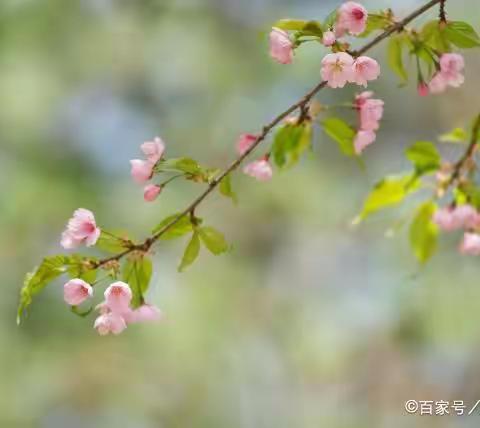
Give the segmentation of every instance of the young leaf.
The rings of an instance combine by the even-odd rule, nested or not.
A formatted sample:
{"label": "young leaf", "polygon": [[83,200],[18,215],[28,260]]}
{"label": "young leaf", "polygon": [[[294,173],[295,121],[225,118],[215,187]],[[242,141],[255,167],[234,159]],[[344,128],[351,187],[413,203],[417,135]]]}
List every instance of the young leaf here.
{"label": "young leaf", "polygon": [[17,313],[17,324],[19,324],[25,311],[32,302],[33,296],[37,294],[44,289],[47,284],[68,270],[64,267],[68,260],[68,256],[58,255],[44,258],[41,264],[32,272],[26,275],[23,286],[20,292],[20,300]]}
{"label": "young leaf", "polygon": [[333,11],[328,14],[323,24],[323,28],[325,29],[329,29],[333,27],[337,19],[337,9],[334,9]]}
{"label": "young leaf", "polygon": [[468,137],[467,133],[464,129],[460,128],[457,127],[450,131],[450,132],[440,135],[439,140],[440,142],[453,143],[462,143],[466,141]]}
{"label": "young leaf", "polygon": [[178,268],[178,272],[182,272],[196,260],[198,256],[200,249],[200,241],[199,236],[197,231],[195,231],[186,247],[180,264]]}
{"label": "young leaf", "polygon": [[207,248],[211,252],[216,255],[226,252],[228,249],[228,245],[222,233],[211,227],[203,227],[199,229],[199,235],[203,243]]}
{"label": "young leaf", "polygon": [[381,13],[376,14],[370,13],[368,15],[366,27],[365,31],[356,37],[367,37],[373,32],[379,30],[383,30],[387,28],[391,23],[391,19],[386,16],[385,14]]}
{"label": "young leaf", "polygon": [[234,203],[237,203],[237,198],[232,188],[231,179],[231,174],[227,174],[221,181],[219,185],[219,192],[224,196],[231,198]]}
{"label": "young leaf", "polygon": [[298,125],[286,124],[277,131],[272,148],[272,156],[277,166],[282,167],[286,167],[291,166],[297,162],[302,154],[311,145],[312,127],[311,122],[306,121]]}
{"label": "young leaf", "polygon": [[106,231],[102,230],[99,239],[97,240],[96,247],[106,252],[113,253],[113,254],[121,252],[126,249],[126,241],[122,238]]}
{"label": "young leaf", "polygon": [[411,161],[415,168],[416,173],[419,175],[425,174],[437,170],[440,166],[441,162],[441,158],[439,153],[434,144],[430,142],[424,141],[419,141],[410,146],[406,151],[406,157]]}
{"label": "young leaf", "polygon": [[409,233],[410,237],[410,244],[417,259],[422,263],[426,262],[433,254],[437,247],[438,233],[438,227],[432,220],[432,216],[436,209],[436,205],[432,202],[426,202],[420,206],[411,224]]}
{"label": "young leaf", "polygon": [[460,48],[471,48],[475,47],[480,46],[480,39],[478,35],[472,27],[468,23],[459,21],[449,21],[445,29],[445,34],[447,38],[451,43]]}
{"label": "young leaf", "polygon": [[392,36],[389,41],[387,48],[387,58],[388,64],[394,73],[395,72],[399,76],[403,83],[407,82],[408,76],[403,64],[403,51],[404,35],[399,35],[397,36]]}
{"label": "young leaf", "polygon": [[451,50],[450,43],[446,35],[445,28],[441,25],[440,25],[438,20],[434,20],[425,24],[421,30],[420,35],[424,42],[431,48],[441,53],[448,52]]}
{"label": "young leaf", "polygon": [[192,175],[204,175],[205,171],[196,161],[190,158],[186,157],[179,158],[174,158],[166,160],[159,162],[155,169],[159,172],[170,172],[174,171],[177,172],[181,172]]}
{"label": "young leaf", "polygon": [[323,124],[323,128],[326,134],[335,141],[337,142],[342,153],[348,156],[352,156],[355,154],[353,142],[355,136],[355,132],[346,122],[341,119],[334,117],[324,119]]}
{"label": "young leaf", "polygon": [[[193,227],[190,220],[190,218],[187,214],[186,216],[184,216],[178,221],[161,236],[160,239],[165,240],[174,239],[182,236],[192,231]],[[157,233],[170,223],[181,214],[177,213],[167,217],[158,224],[152,231],[153,234]]]}
{"label": "young leaf", "polygon": [[132,292],[132,307],[138,307],[144,302],[144,295],[147,291],[149,286],[152,274],[152,263],[150,259],[144,256],[142,257],[128,260],[124,265],[122,275],[123,281],[130,285]]}
{"label": "young leaf", "polygon": [[97,269],[90,269],[90,262],[93,262],[97,259],[90,257],[87,258],[77,254],[74,254],[68,257],[65,257],[65,265],[69,274],[70,278],[79,278],[91,284],[95,281],[97,273]]}
{"label": "young leaf", "polygon": [[273,27],[279,28],[283,30],[290,31],[300,31],[304,29],[308,22],[307,20],[293,19],[281,19],[274,24]]}
{"label": "young leaf", "polygon": [[405,176],[390,176],[386,177],[376,184],[374,188],[365,201],[362,211],[359,216],[354,222],[358,222],[366,218],[370,214],[390,206],[396,205],[402,202],[407,195],[418,188],[419,182],[415,175],[410,174]]}

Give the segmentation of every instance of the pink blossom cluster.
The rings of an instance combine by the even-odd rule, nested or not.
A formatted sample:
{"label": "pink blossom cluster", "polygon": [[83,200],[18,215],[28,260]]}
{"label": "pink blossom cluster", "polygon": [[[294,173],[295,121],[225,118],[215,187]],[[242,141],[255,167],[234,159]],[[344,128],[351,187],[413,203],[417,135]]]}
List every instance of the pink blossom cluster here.
{"label": "pink blossom cluster", "polygon": [[373,92],[369,91],[365,91],[355,97],[354,108],[358,111],[359,119],[359,127],[354,139],[354,148],[356,155],[361,154],[366,147],[375,141],[376,137],[376,132],[379,127],[379,122],[383,116],[384,102],[379,99],[372,99]]}
{"label": "pink blossom cluster", "polygon": [[462,242],[460,244],[459,249],[462,254],[480,255],[480,235],[476,232],[480,227],[480,215],[474,207],[468,204],[464,204],[462,205],[444,207],[437,210],[434,214],[432,220],[442,230],[448,232],[461,229],[465,230]]}
{"label": "pink blossom cluster", "polygon": [[441,56],[439,62],[439,70],[434,75],[428,85],[430,92],[435,94],[443,92],[449,86],[457,88],[463,84],[464,80],[463,70],[464,68],[464,60],[463,56],[457,53],[446,53]]}
{"label": "pink blossom cluster", "polygon": [[269,37],[270,43],[270,54],[273,59],[282,64],[290,64],[293,59],[293,54],[294,44],[289,35],[288,32],[283,30],[279,28],[273,27]]}
{"label": "pink blossom cluster", "polygon": [[[146,303],[135,309],[131,309],[132,292],[128,284],[119,281],[111,284],[105,291],[104,296],[106,300],[97,306],[100,314],[96,319],[94,323],[94,327],[100,335],[106,335],[110,333],[117,335],[127,328],[128,324],[133,323],[158,320],[162,317],[158,308],[152,305]],[[78,277],[67,282],[64,286],[64,299],[66,303],[72,306],[76,306],[81,304],[93,296],[93,289],[91,285]]]}
{"label": "pink blossom cluster", "polygon": [[377,79],[380,73],[380,67],[377,61],[367,56],[361,56],[355,59],[349,54],[345,52],[327,54],[322,60],[321,76],[323,80],[327,82],[328,86],[332,88],[343,88],[347,82],[354,83],[359,85],[366,86],[368,81]]}
{"label": "pink blossom cluster", "polygon": [[[273,175],[273,170],[267,155],[246,165],[243,169],[244,173],[260,181],[267,181],[271,179]],[[258,135],[250,134],[247,133],[240,135],[236,145],[237,153],[241,156],[245,154],[257,141],[259,137]]]}
{"label": "pink blossom cluster", "polygon": [[101,231],[99,227],[97,227],[93,213],[87,209],[79,208],[74,213],[72,217],[68,222],[67,226],[61,237],[61,245],[66,249],[73,249],[83,244],[87,246],[91,246],[95,245],[100,235]]}
{"label": "pink blossom cluster", "polygon": [[[146,184],[153,176],[154,172],[154,168],[157,163],[163,156],[165,150],[165,146],[163,142],[159,137],[155,137],[153,141],[148,141],[143,143],[140,148],[147,159],[136,159],[130,160],[131,168],[131,175],[134,181],[140,184]],[[162,190],[162,186],[150,183],[145,185],[144,190],[144,197],[145,201],[150,202],[154,201],[158,196]]]}

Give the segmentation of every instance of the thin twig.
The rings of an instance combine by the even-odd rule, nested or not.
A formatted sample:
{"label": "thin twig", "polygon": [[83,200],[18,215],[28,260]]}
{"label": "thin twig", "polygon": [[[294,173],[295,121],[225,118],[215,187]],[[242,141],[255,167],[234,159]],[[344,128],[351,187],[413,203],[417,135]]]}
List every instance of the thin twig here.
{"label": "thin twig", "polygon": [[[273,128],[295,111],[300,110],[300,112],[305,111],[314,96],[327,85],[327,81],[322,81],[315,86],[298,101],[276,117],[269,123],[263,127],[261,132],[255,141],[249,149],[235,160],[218,176],[210,182],[208,188],[202,193],[186,208],[160,230],[148,238],[142,243],[129,248],[118,254],[98,261],[93,264],[96,269],[112,261],[117,261],[134,251],[148,251],[153,244],[165,233],[184,217],[194,212],[196,208],[219,184],[225,177],[238,168],[245,158],[259,146]],[[363,54],[395,32],[400,31],[409,23],[435,5],[443,0],[432,0],[427,3],[416,10],[402,20],[394,24],[371,41],[358,50],[352,53],[353,56],[357,57]]]}

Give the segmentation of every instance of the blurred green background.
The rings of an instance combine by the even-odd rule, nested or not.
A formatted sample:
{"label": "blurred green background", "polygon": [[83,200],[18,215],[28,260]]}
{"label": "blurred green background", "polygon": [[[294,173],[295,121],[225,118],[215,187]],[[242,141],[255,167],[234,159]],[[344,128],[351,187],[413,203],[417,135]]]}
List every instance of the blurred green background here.
{"label": "blurred green background", "polygon": [[[24,324],[15,326],[15,311],[23,276],[46,254],[60,253],[59,238],[67,220],[77,206],[94,210],[99,225],[110,229],[129,228],[140,238],[162,218],[182,208],[200,191],[199,185],[178,183],[166,190],[155,204],[144,204],[141,190],[129,177],[129,159],[139,156],[139,144],[158,134],[166,141],[168,156],[189,155],[206,164],[221,167],[234,157],[234,144],[240,132],[254,132],[318,81],[323,47],[312,44],[299,49],[293,66],[280,66],[269,59],[266,35],[271,24],[281,17],[322,18],[338,5],[336,1],[300,0],[0,0],[0,280],[0,427],[254,428],[478,427],[480,409],[470,416],[408,416],[403,408],[406,399],[463,400],[470,406],[480,399],[480,267],[477,259],[456,254],[457,237],[442,240],[440,252],[421,270],[410,253],[405,227],[389,240],[383,234],[399,219],[408,219],[411,208],[384,212],[356,228],[349,226],[370,186],[382,175],[409,168],[402,152],[407,143],[431,138],[456,126],[464,126],[479,111],[480,61],[477,51],[466,52],[466,84],[439,97],[418,98],[412,66],[410,86],[401,89],[384,62],[385,43],[372,51],[383,65],[383,77],[369,86],[385,100],[386,111],[377,142],[365,152],[366,172],[340,153],[318,128],[313,153],[290,171],[276,173],[273,182],[261,184],[238,173],[233,180],[241,202],[238,207],[214,194],[197,213],[225,233],[234,247],[231,253],[217,258],[203,252],[199,261],[183,275],[175,272],[185,241],[167,242],[156,247],[154,279],[148,299],[162,309],[167,318],[162,324],[134,325],[119,337],[99,337],[93,329],[93,317],[83,320],[71,314],[62,299],[62,281],[56,282],[37,298]],[[469,21],[479,31],[480,11],[476,0],[447,1],[450,18]],[[409,1],[365,1],[367,9],[392,6],[401,16],[423,2]],[[325,104],[351,100],[356,87],[343,90],[324,90],[318,99]],[[458,147],[442,147],[447,160],[458,157]]]}

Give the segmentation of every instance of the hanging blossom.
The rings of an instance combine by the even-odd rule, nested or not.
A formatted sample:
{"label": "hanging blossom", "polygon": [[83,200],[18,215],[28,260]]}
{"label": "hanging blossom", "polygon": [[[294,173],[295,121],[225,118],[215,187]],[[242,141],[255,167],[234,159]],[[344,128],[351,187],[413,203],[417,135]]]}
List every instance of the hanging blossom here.
{"label": "hanging blossom", "polygon": [[285,31],[276,27],[273,27],[270,34],[269,38],[270,44],[270,54],[273,59],[282,64],[288,64],[292,63],[293,59],[293,49],[294,45],[292,40],[290,38],[288,32]]}
{"label": "hanging blossom", "polygon": [[241,134],[237,142],[236,148],[239,155],[243,155],[246,152],[254,145],[258,138],[258,135],[251,134],[247,133],[243,134]]}
{"label": "hanging blossom", "polygon": [[459,247],[459,251],[463,254],[468,255],[472,255],[476,256],[480,255],[480,235],[476,233],[466,232],[464,235]]}
{"label": "hanging blossom", "polygon": [[354,108],[358,111],[359,119],[359,128],[354,139],[354,148],[356,154],[361,154],[366,147],[374,142],[376,138],[376,134],[375,131],[379,129],[379,122],[383,115],[384,103],[381,99],[372,99],[373,92],[369,91],[365,91],[355,97]]}
{"label": "hanging blossom", "polygon": [[463,84],[464,80],[463,70],[464,68],[464,59],[462,55],[455,53],[445,53],[440,57],[439,64],[439,69],[432,78],[428,85],[430,92],[435,94],[443,92],[449,86],[457,88]]}
{"label": "hanging blossom", "polygon": [[88,283],[81,279],[75,278],[67,282],[64,286],[64,299],[66,303],[72,306],[76,306],[81,304],[89,298],[93,296],[93,288]]}
{"label": "hanging blossom", "polygon": [[458,205],[454,207],[444,207],[437,210],[435,212],[432,219],[435,224],[443,231],[452,231],[460,229],[474,229],[480,227],[480,215],[474,207],[469,204],[465,204],[461,205]]}
{"label": "hanging blossom", "polygon": [[144,188],[144,200],[148,202],[153,202],[158,196],[161,192],[163,188],[163,186],[154,184],[147,184]]}
{"label": "hanging blossom", "polygon": [[83,244],[87,246],[92,246],[96,244],[101,232],[100,228],[96,226],[94,215],[91,211],[83,208],[79,208],[74,212],[73,217],[69,220],[66,228],[61,237],[61,245],[66,249],[73,249]]}
{"label": "hanging blossom", "polygon": [[337,37],[341,37],[346,33],[353,35],[359,35],[365,31],[368,17],[368,12],[361,4],[350,1],[343,4],[340,7],[337,12],[337,18],[335,28],[335,33]]}
{"label": "hanging blossom", "polygon": [[326,31],[323,33],[322,42],[324,46],[329,47],[335,44],[336,40],[335,34],[333,31],[329,30],[330,31]]}
{"label": "hanging blossom", "polygon": [[252,162],[248,164],[243,168],[243,172],[247,175],[251,176],[259,181],[267,181],[271,179],[273,175],[273,170],[271,165],[268,159],[268,155],[260,159]]}

